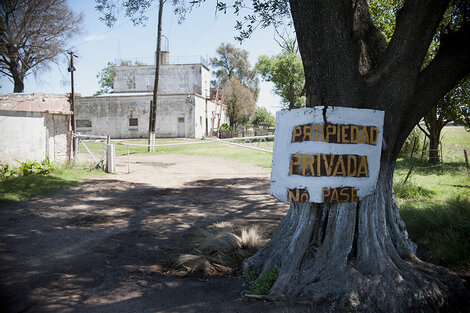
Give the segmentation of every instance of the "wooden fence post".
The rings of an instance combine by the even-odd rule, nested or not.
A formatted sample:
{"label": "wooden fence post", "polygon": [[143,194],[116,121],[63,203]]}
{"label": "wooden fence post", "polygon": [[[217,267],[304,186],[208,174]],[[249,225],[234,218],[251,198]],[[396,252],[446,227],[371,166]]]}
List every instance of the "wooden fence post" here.
{"label": "wooden fence post", "polygon": [[414,151],[416,144],[416,143],[418,139],[417,137],[414,137],[414,139],[412,147],[410,154],[410,159],[414,158],[413,157]]}
{"label": "wooden fence post", "polygon": [[425,136],[424,135],[424,139],[422,151],[420,159],[421,160],[423,159],[426,149],[426,141],[427,137]]}
{"label": "wooden fence post", "polygon": [[467,152],[464,148],[464,153],[466,165],[467,171],[470,176],[470,166],[468,158]]}

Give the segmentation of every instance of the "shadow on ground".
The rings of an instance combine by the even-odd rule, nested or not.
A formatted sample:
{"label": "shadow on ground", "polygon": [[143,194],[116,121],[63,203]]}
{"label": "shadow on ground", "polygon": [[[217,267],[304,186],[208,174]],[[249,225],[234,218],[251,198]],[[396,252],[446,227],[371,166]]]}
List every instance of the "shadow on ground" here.
{"label": "shadow on ground", "polygon": [[244,289],[241,277],[213,278],[186,278],[167,273],[162,265],[168,262],[168,253],[182,237],[191,233],[195,227],[205,227],[215,222],[236,221],[267,227],[274,227],[286,212],[288,207],[268,195],[268,181],[263,178],[234,178],[194,181],[181,188],[163,189],[143,184],[131,183],[115,180],[92,180],[70,189],[36,200],[0,206],[0,300],[2,312],[224,312],[286,312],[305,311],[305,307],[277,303],[253,302],[240,296]]}

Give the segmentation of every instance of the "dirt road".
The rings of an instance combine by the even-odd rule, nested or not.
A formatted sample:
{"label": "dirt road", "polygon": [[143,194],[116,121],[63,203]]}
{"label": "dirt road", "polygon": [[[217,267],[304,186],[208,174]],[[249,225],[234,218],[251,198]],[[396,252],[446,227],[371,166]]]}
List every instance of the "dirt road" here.
{"label": "dirt road", "polygon": [[118,157],[117,174],[87,180],[77,187],[61,191],[49,196],[0,208],[0,308],[2,312],[256,312],[292,312],[297,309],[284,304],[248,300],[242,297],[243,283],[241,277],[217,278],[188,278],[162,272],[160,266],[168,257],[168,251],[186,234],[198,227],[205,227],[215,222],[240,220],[261,225],[275,225],[288,209],[269,195],[269,171],[256,165],[209,157],[174,155],[132,155],[131,174],[127,174],[127,156]]}

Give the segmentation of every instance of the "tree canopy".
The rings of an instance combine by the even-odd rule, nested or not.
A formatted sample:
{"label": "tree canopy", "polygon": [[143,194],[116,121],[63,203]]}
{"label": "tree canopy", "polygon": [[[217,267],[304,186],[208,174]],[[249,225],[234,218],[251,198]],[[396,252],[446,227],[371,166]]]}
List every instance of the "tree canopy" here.
{"label": "tree canopy", "polygon": [[265,55],[261,55],[258,59],[256,67],[264,80],[273,82],[274,86],[274,93],[281,97],[281,101],[284,109],[293,109],[303,107],[305,104],[305,98],[302,93],[305,82],[304,72],[302,62],[300,56],[295,49],[286,50],[275,56],[269,57]]}
{"label": "tree canopy", "polygon": [[262,107],[256,107],[255,113],[253,118],[251,122],[254,125],[259,126],[270,127],[274,127],[275,123],[275,118],[266,108]]}
{"label": "tree canopy", "polygon": [[56,61],[60,54],[66,51],[69,39],[74,35],[80,32],[82,23],[82,15],[74,14],[67,6],[65,0],[6,0],[0,2],[0,72],[8,76],[14,84],[14,92],[24,92],[24,78],[31,73],[47,66],[49,62]]}
{"label": "tree canopy", "polygon": [[256,103],[254,94],[249,88],[241,84],[241,83],[236,77],[232,76],[222,84],[221,89],[222,87],[223,96],[225,100],[225,104],[230,125],[233,128],[239,124],[243,124],[249,121],[255,111],[255,107]]}
{"label": "tree canopy", "polygon": [[[434,164],[439,163],[439,148],[441,129],[450,122],[464,123],[464,121],[470,114],[470,93],[469,82],[470,78],[467,77],[435,103],[431,109],[424,115],[424,129],[418,122],[418,126],[429,140],[429,163]],[[441,39],[441,35],[445,37],[450,31],[457,31],[463,27],[467,18],[470,17],[468,1],[459,1],[450,2],[445,12],[438,28],[429,46],[423,65],[424,66],[428,65],[438,53]],[[395,30],[397,13],[404,3],[404,0],[370,0],[369,3],[371,13],[371,17],[377,27],[386,37],[388,43],[392,37]]]}
{"label": "tree canopy", "polygon": [[249,54],[247,50],[238,48],[229,43],[223,43],[216,49],[216,57],[210,59],[211,64],[214,68],[214,74],[217,80],[213,83],[217,86],[222,86],[232,78],[236,78],[240,83],[242,85],[250,89],[256,99],[259,92],[258,84],[259,86],[259,80],[257,77],[257,71],[251,67],[248,57]]}

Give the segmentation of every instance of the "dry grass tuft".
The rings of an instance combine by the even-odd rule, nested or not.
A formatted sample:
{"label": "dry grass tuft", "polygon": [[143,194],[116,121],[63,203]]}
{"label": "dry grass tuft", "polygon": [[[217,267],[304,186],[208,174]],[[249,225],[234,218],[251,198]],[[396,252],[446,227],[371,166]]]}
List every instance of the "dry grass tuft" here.
{"label": "dry grass tuft", "polygon": [[194,234],[190,243],[190,248],[188,253],[181,253],[175,263],[176,267],[183,268],[191,274],[200,273],[207,275],[228,275],[241,269],[242,261],[246,258],[254,254],[266,241],[262,236],[257,226],[244,226],[236,225],[226,222],[212,225],[206,229],[198,229]]}

